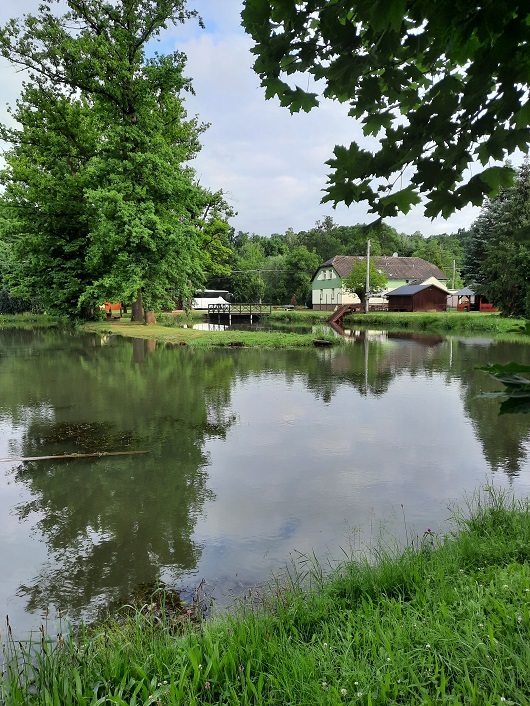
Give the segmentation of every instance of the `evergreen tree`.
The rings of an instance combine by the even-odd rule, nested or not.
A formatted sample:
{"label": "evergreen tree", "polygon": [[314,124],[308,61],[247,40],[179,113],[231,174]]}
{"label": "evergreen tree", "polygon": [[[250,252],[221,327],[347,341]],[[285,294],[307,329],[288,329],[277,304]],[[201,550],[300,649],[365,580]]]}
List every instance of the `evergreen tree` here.
{"label": "evergreen tree", "polygon": [[473,224],[465,241],[464,263],[462,270],[466,283],[475,290],[477,294],[483,294],[506,315],[515,316],[529,315],[528,302],[530,279],[530,244],[527,238],[530,227],[530,164],[526,160],[517,171],[516,178],[513,186],[503,190],[494,198],[486,202],[478,218]]}

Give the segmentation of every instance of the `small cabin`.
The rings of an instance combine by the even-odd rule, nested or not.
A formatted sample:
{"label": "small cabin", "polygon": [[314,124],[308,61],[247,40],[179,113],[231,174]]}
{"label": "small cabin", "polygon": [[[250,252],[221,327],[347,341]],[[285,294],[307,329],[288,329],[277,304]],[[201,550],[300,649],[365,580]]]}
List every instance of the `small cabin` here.
{"label": "small cabin", "polygon": [[388,299],[388,310],[399,312],[433,312],[446,311],[447,307],[447,290],[441,288],[433,284],[420,284],[418,285],[406,285],[388,292],[386,295]]}

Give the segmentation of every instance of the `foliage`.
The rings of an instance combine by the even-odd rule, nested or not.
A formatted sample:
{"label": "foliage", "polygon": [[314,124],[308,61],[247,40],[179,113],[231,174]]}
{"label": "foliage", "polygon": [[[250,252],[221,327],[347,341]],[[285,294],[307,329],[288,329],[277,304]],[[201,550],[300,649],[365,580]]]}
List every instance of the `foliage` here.
{"label": "foliage", "polygon": [[[0,697],[12,705],[97,703],[240,704],[288,703],[297,706],[348,703],[425,703],[526,704],[530,690],[527,663],[530,514],[529,502],[512,500],[508,495],[490,488],[472,502],[470,512],[455,509],[452,532],[443,539],[427,528],[411,545],[400,550],[377,547],[374,561],[351,559],[330,574],[309,557],[303,557],[284,580],[279,580],[263,595],[258,609],[243,601],[238,609],[196,625],[194,605],[190,604],[191,619],[175,621],[160,597],[145,601],[143,607],[81,631],[56,645],[43,634],[43,649],[15,642],[9,632],[6,641],[6,667],[0,682]],[[154,601],[162,608],[154,614],[151,606]]]}
{"label": "foliage", "polygon": [[311,281],[314,274],[320,263],[319,257],[314,253],[309,252],[306,247],[302,245],[292,250],[285,258],[285,271],[282,283],[282,299],[285,304],[294,296],[299,304],[304,305],[311,291]]}
{"label": "foliage", "polygon": [[265,283],[262,275],[262,271],[264,262],[264,253],[259,243],[249,240],[241,248],[238,252],[235,261],[235,265],[230,278],[230,290],[233,294],[233,300],[239,302],[257,302],[262,301],[265,291]]}
{"label": "foliage", "polygon": [[453,286],[452,281],[453,263],[455,267],[455,278],[454,287],[457,289],[461,288],[463,284],[460,274],[460,270],[463,256],[463,252],[460,237],[456,235],[445,235],[433,236],[423,240],[413,252],[413,257],[419,257],[437,266],[450,278],[451,286]]}
{"label": "foliage", "polygon": [[221,193],[211,194],[211,201],[207,205],[201,220],[201,250],[203,257],[202,267],[209,281],[225,277],[230,274],[230,265],[233,258],[233,250],[230,243],[233,228],[228,224],[228,219],[235,214],[226,204]]}
{"label": "foliage", "polygon": [[505,391],[483,393],[481,397],[498,397],[505,398],[500,406],[500,414],[513,413],[530,413],[530,366],[511,362],[505,365],[497,364],[492,364],[485,366],[478,366],[477,369],[487,372],[496,380],[505,385]]}
{"label": "foliage", "polygon": [[[412,235],[400,234],[393,228],[384,224],[369,227],[364,224],[339,225],[329,215],[306,231],[295,232],[291,227],[285,233],[268,236],[239,232],[231,237],[230,244],[234,253],[234,270],[247,270],[245,279],[253,275],[263,279],[265,301],[279,304],[288,302],[296,288],[287,282],[290,270],[304,269],[311,275],[318,265],[337,255],[363,256],[366,251],[366,239],[370,238],[372,255],[391,255],[395,252],[404,257],[417,256],[443,265],[442,269],[450,275],[455,259],[457,272],[456,285],[460,281],[458,275],[462,257],[461,243],[464,237],[463,233],[425,238],[418,231]],[[230,280],[220,277],[215,280],[215,286],[232,290],[244,287],[238,282],[242,273],[236,272]],[[295,264],[302,252],[310,254],[303,257],[308,261],[302,268]],[[254,256],[247,261],[249,251],[254,251]],[[297,293],[297,300],[301,303],[305,301]]]}
{"label": "foliage", "polygon": [[43,4],[36,15],[10,21],[0,32],[0,51],[12,64],[29,69],[29,80],[13,114],[21,129],[3,129],[3,135],[13,146],[6,156],[4,209],[9,218],[7,233],[21,267],[11,278],[21,292],[39,292],[50,309],[72,313],[91,310],[106,299],[138,302],[156,310],[170,303],[171,292],[187,298],[204,279],[203,269],[220,255],[221,262],[226,259],[225,209],[219,194],[211,195],[196,184],[193,170],[187,165],[200,148],[198,138],[204,127],[186,116],[182,96],[191,86],[183,74],[185,59],[182,53],[146,56],[146,47],[169,24],[177,24],[197,14],[186,10],[184,0],[120,0],[116,2],[67,0],[67,12],[59,17]]}
{"label": "foliage", "polygon": [[428,331],[444,333],[453,331],[466,333],[502,335],[503,337],[512,335],[515,340],[521,340],[521,326],[523,320],[506,319],[494,313],[469,314],[453,311],[429,313],[418,312],[370,312],[366,314],[352,314],[347,317],[347,322],[353,322],[357,325],[368,325],[386,330],[407,329],[411,331]]}
{"label": "foliage", "polygon": [[[357,295],[363,303],[367,295],[366,286],[366,279],[367,271],[366,260],[355,262],[349,275],[343,279],[343,288]],[[387,278],[385,274],[377,269],[373,261],[370,259],[369,278],[369,295],[376,294],[384,290],[387,284]]]}
{"label": "foliage", "polygon": [[467,284],[479,294],[485,295],[507,316],[524,316],[530,313],[529,289],[528,275],[530,264],[530,244],[525,236],[530,226],[530,164],[526,161],[517,171],[514,186],[502,190],[497,196],[485,203],[478,218],[472,225],[464,241],[464,258],[462,273]]}
{"label": "foliage", "polygon": [[[414,0],[390,0],[386,2],[310,0],[301,4],[293,0],[271,3],[266,0],[244,0],[243,25],[255,42],[253,51],[257,56],[254,68],[261,80],[267,98],[277,97],[291,112],[312,110],[318,103],[317,94],[293,84],[297,77],[312,85],[303,74],[310,73],[326,98],[349,103],[349,115],[362,121],[364,135],[372,139],[373,151],[362,149],[357,142],[337,147],[328,163],[333,169],[324,200],[332,203],[367,201],[371,212],[383,217],[404,213],[426,196],[425,216],[446,216],[468,204],[478,205],[512,182],[512,167],[490,165],[490,160],[501,160],[517,149],[526,152],[530,142],[530,105],[527,101],[530,71],[528,7],[525,0],[516,0],[509,4]],[[402,187],[401,178],[412,170],[411,183]],[[466,179],[466,169],[473,163],[474,175]]]}

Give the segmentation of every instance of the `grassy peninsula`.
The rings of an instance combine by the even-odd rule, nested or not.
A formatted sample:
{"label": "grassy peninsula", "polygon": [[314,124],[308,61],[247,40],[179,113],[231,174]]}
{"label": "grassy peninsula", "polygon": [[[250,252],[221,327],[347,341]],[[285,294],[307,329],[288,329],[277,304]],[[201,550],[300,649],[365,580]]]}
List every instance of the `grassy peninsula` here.
{"label": "grassy peninsula", "polygon": [[[97,332],[103,335],[110,334],[156,340],[170,344],[198,347],[226,346],[290,347],[313,347],[315,338],[327,340],[336,345],[342,343],[343,339],[332,331],[325,322],[330,312],[309,310],[289,311],[272,311],[267,321],[282,330],[266,331],[247,331],[231,330],[211,331],[192,329],[193,324],[206,320],[202,312],[183,313],[159,316],[156,324],[148,325],[131,322],[127,317],[116,321],[101,321],[83,324],[84,330]],[[465,335],[486,335],[530,342],[530,338],[525,332],[525,320],[504,318],[496,314],[457,313],[452,311],[440,313],[375,312],[347,316],[344,324],[346,328],[379,328],[385,330],[406,330],[420,332],[457,333]],[[297,326],[303,327],[312,326],[312,332],[297,332]]]}
{"label": "grassy peninsula", "polygon": [[436,536],[428,528],[403,551],[380,550],[374,563],[352,559],[327,577],[315,566],[300,566],[298,575],[277,583],[257,601],[242,603],[235,611],[196,622],[192,605],[178,618],[149,602],[120,618],[114,617],[36,652],[7,640],[8,666],[0,683],[1,700],[8,706],[56,705],[65,706],[116,704],[122,706],[220,704],[234,706],[244,705],[429,704],[529,704],[530,698],[530,503],[518,501],[488,487],[474,498],[470,509],[455,512],[453,530],[446,536]]}

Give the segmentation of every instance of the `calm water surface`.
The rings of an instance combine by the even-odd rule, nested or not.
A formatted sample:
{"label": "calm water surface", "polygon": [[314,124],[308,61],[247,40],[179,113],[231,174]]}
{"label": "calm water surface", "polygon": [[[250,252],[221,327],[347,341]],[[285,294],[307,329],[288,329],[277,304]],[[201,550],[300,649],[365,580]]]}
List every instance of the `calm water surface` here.
{"label": "calm water surface", "polygon": [[473,367],[488,362],[530,362],[529,347],[474,339],[409,336],[371,332],[350,336],[350,345],[327,349],[293,350],[197,350],[163,347],[152,342],[45,331],[0,330],[0,455],[1,459],[68,453],[145,450],[146,455],[29,462],[10,461],[0,463],[0,607],[21,634],[39,625],[47,608],[77,618],[112,600],[126,600],[138,585],[159,579],[190,592],[204,579],[209,592],[221,605],[249,586],[262,582],[292,559],[311,554],[330,561],[367,548],[384,530],[403,541],[427,530],[446,531],[451,506],[488,481],[524,496],[530,489],[530,421],[525,415],[498,416],[498,401],[477,397],[497,384]]}

